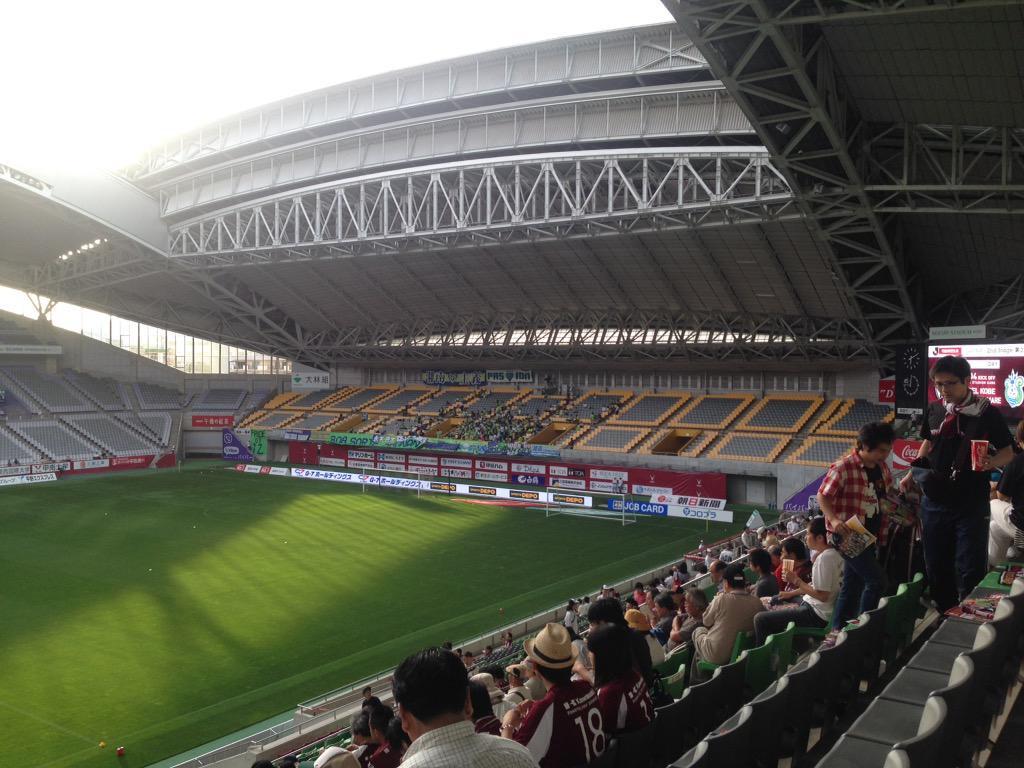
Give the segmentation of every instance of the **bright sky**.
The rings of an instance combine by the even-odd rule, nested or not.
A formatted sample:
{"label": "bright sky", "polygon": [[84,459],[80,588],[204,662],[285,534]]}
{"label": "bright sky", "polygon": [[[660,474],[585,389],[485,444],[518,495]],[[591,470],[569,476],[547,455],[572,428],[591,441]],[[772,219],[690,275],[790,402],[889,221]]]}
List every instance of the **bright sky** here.
{"label": "bright sky", "polygon": [[0,48],[0,93],[4,106],[0,129],[0,162],[46,165],[57,163],[83,170],[123,167],[160,140],[216,118],[288,96],[385,71],[508,46],[564,36],[672,20],[660,0],[518,0],[512,4],[488,0],[293,0],[289,2],[258,0],[97,0],[58,0],[54,2],[7,2],[3,14],[4,41]]}

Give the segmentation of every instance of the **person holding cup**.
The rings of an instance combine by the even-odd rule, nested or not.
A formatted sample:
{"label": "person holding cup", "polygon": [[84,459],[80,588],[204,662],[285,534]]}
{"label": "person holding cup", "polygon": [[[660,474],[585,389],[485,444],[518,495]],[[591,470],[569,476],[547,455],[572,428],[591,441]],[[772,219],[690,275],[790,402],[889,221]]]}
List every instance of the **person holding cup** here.
{"label": "person holding cup", "polygon": [[[988,522],[990,493],[989,472],[1007,465],[1013,457],[1012,438],[1004,418],[990,402],[971,391],[971,364],[963,357],[945,356],[936,362],[928,374],[941,400],[929,405],[920,433],[923,443],[911,470],[900,484],[905,491],[915,481],[922,490],[923,547],[930,592],[940,611],[946,611],[968,595],[984,576],[987,565]],[[983,453],[975,444],[986,441],[991,447]]]}

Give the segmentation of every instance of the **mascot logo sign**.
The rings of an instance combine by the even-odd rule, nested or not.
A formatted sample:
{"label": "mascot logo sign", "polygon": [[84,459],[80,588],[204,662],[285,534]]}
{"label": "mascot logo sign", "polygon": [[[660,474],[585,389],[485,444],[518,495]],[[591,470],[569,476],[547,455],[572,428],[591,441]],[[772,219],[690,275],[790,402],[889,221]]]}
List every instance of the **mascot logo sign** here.
{"label": "mascot logo sign", "polygon": [[1024,376],[1018,373],[1014,369],[1004,381],[1004,392],[1006,403],[1013,408],[1017,408],[1024,404]]}

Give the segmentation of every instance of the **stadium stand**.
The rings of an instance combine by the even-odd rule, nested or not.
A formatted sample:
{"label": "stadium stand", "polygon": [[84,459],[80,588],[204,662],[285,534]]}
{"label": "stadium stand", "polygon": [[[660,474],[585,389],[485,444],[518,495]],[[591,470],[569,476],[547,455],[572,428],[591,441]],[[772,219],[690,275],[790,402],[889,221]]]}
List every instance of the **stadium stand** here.
{"label": "stadium stand", "polygon": [[828,466],[851,451],[854,442],[848,438],[838,438],[816,436],[808,436],[801,446],[786,459],[786,463],[814,466]]}
{"label": "stadium stand", "polygon": [[618,413],[624,403],[633,396],[633,392],[624,390],[592,390],[585,393],[564,410],[564,417],[570,420],[584,422],[596,422]]}
{"label": "stadium stand", "polygon": [[334,411],[351,412],[364,409],[394,392],[396,388],[392,387],[373,386],[357,388],[349,390],[343,390],[341,396],[326,405],[318,405],[318,408]]}
{"label": "stadium stand", "polygon": [[609,420],[609,424],[617,424],[647,426],[658,426],[664,422],[690,399],[690,393],[669,393],[642,393],[628,403],[616,414]]}
{"label": "stadium stand", "polygon": [[166,447],[170,442],[173,418],[170,413],[152,412],[146,412],[137,414],[133,412],[115,414],[134,429],[151,436],[159,446]]}
{"label": "stadium stand", "polygon": [[623,453],[629,452],[651,432],[647,427],[635,427],[600,425],[587,432],[576,444],[577,448],[585,450],[596,450]]}
{"label": "stadium stand", "polygon": [[528,395],[531,391],[518,391],[513,389],[495,388],[483,392],[476,398],[467,402],[465,411],[473,414],[484,415],[498,408],[518,401]]}
{"label": "stadium stand", "polygon": [[51,419],[12,422],[7,425],[48,458],[66,460],[90,459],[98,457],[102,452],[100,448],[91,444],[84,438],[72,432],[66,425]]}
{"label": "stadium stand", "polygon": [[638,453],[661,455],[673,455],[689,457],[697,457],[717,437],[718,433],[713,431],[675,428],[663,428],[652,432],[649,438],[642,442],[637,449]]}
{"label": "stadium stand", "polygon": [[41,458],[41,454],[30,446],[24,439],[0,425],[0,466],[9,466],[13,464],[28,464],[37,461]]}
{"label": "stadium stand", "polygon": [[777,433],[782,432],[795,433],[800,431],[824,402],[823,398],[810,395],[776,394],[769,395],[758,401],[736,425],[735,429],[745,431],[761,431]]}
{"label": "stadium stand", "polygon": [[721,438],[711,450],[709,454],[709,458],[717,458],[772,463],[784,449],[792,438],[788,435],[779,435],[735,432],[729,432]]}
{"label": "stadium stand", "polygon": [[[293,398],[283,405],[273,407],[284,407],[288,409],[315,410],[319,407],[324,407],[350,391],[346,389],[341,390],[327,391],[315,391],[304,394],[292,393]],[[268,403],[268,409],[271,405]]]}
{"label": "stadium stand", "polygon": [[284,407],[289,405],[300,398],[300,393],[291,391],[276,394],[267,401],[263,406],[263,410],[272,410]]}
{"label": "stadium stand", "polygon": [[468,387],[449,387],[441,389],[435,394],[416,404],[412,410],[417,414],[429,416],[439,416],[442,412],[463,402],[473,395],[475,391]]}
{"label": "stadium stand", "polygon": [[80,411],[88,411],[92,408],[85,398],[72,389],[64,379],[44,373],[35,368],[24,366],[10,366],[3,369],[3,373],[34,400],[52,413],[66,413]]}
{"label": "stadium stand", "polygon": [[219,389],[211,388],[201,393],[193,403],[192,410],[202,412],[223,412],[228,411],[233,412],[241,409],[248,394],[246,390],[238,388],[231,388]]}
{"label": "stadium stand", "polygon": [[755,398],[751,395],[706,395],[692,401],[670,421],[670,426],[689,427],[718,430],[724,429],[738,417]]}
{"label": "stadium stand", "polygon": [[434,394],[435,390],[424,387],[405,387],[375,402],[365,410],[370,413],[392,415],[402,413],[430,395]]}
{"label": "stadium stand", "polygon": [[102,447],[106,452],[116,456],[126,456],[152,454],[156,447],[153,441],[146,439],[123,423],[106,414],[95,413],[91,414],[76,414],[63,417],[66,424],[84,435],[91,441]]}
{"label": "stadium stand", "polygon": [[133,389],[141,409],[150,410],[176,410],[182,408],[185,403],[179,392],[160,386],[148,383],[135,383]]}
{"label": "stadium stand", "polygon": [[129,408],[117,383],[106,379],[99,379],[87,374],[68,369],[62,373],[69,385],[99,408],[108,411],[120,411]]}
{"label": "stadium stand", "polygon": [[874,404],[862,399],[849,399],[839,405],[833,417],[818,428],[817,434],[841,436],[856,436],[858,430],[863,424],[874,421],[891,422],[894,418],[894,412],[890,406]]}
{"label": "stadium stand", "polygon": [[317,412],[302,416],[297,420],[287,425],[291,428],[296,429],[321,430],[328,430],[331,425],[339,419],[339,415],[335,413],[327,413]]}
{"label": "stadium stand", "polygon": [[290,424],[289,423],[302,415],[297,412],[280,410],[269,412],[259,411],[255,412],[249,419],[242,423],[244,427],[250,427],[268,429],[278,429]]}
{"label": "stadium stand", "polygon": [[539,394],[532,394],[516,403],[515,410],[517,415],[544,418],[550,417],[561,410],[568,402],[565,397]]}

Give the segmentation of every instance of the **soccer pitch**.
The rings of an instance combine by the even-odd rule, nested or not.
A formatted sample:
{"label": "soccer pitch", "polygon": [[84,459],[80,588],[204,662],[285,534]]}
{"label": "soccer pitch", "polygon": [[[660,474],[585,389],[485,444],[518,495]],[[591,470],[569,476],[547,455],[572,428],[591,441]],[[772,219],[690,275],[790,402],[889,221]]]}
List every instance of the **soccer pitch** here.
{"label": "soccer pitch", "polygon": [[[37,487],[5,489],[0,496],[0,566],[4,575],[0,603],[0,754],[24,766],[144,766],[292,708],[299,701],[395,665],[407,653],[448,639],[457,642],[681,555],[706,535],[704,523],[673,519],[641,519],[634,526],[564,515],[546,519],[543,511],[475,504],[403,491],[367,490],[325,482],[245,475],[205,463],[185,469],[72,479]],[[717,539],[741,527],[716,525],[709,535]],[[117,745],[127,746],[124,759],[113,755]]]}

